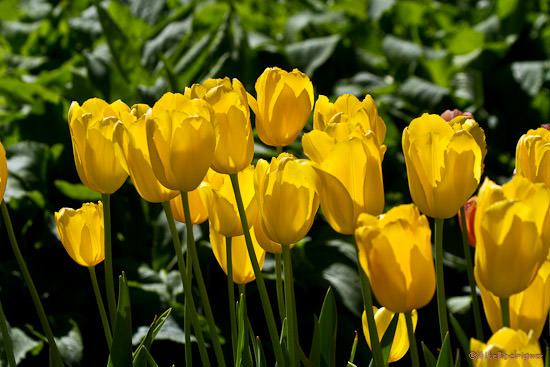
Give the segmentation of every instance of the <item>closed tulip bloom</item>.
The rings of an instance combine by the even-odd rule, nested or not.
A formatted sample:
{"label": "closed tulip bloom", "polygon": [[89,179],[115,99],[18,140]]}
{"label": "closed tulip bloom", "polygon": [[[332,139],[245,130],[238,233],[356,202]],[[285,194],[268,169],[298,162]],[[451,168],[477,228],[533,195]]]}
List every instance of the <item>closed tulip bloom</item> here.
{"label": "closed tulip bloom", "polygon": [[[409,341],[405,318],[405,314],[400,314],[388,358],[388,363],[391,363],[400,360],[407,352],[409,348]],[[384,307],[378,308],[373,305],[373,309],[377,332],[380,340],[381,341],[395,314]],[[371,340],[367,320],[366,313],[364,310],[362,317],[362,321],[363,331],[369,348],[371,348]],[[413,328],[416,329],[418,318],[418,314],[416,310],[412,310],[412,314]]]}
{"label": "closed tulip bloom", "polygon": [[132,107],[131,113],[125,115],[121,121],[116,123],[114,133],[114,140],[119,150],[124,169],[128,172],[137,191],[142,198],[149,202],[158,203],[168,201],[178,195],[178,191],[171,190],[165,187],[159,182],[154,173],[152,168],[147,141],[146,120],[151,112],[148,105],[137,105]]}
{"label": "closed tulip bloom", "polygon": [[153,172],[162,185],[172,190],[185,191],[192,191],[200,184],[213,160],[216,143],[216,135],[214,125],[215,114],[208,103],[199,99],[192,99],[181,94],[166,93],[163,97],[156,102],[146,123],[147,135],[147,140]]}
{"label": "closed tulip bloom", "polygon": [[219,135],[212,166],[215,171],[228,174],[236,173],[246,168],[251,164],[254,152],[254,142],[246,91],[241,82],[236,79],[231,80],[227,77],[223,79],[209,79],[202,84],[194,84],[191,88],[187,88],[185,94],[193,98],[202,98],[212,106],[216,116],[215,122],[217,126],[216,131]]}
{"label": "closed tulip bloom", "polygon": [[542,184],[535,184],[520,176],[515,176],[512,180],[501,187],[487,178],[479,190],[476,214],[474,225],[476,238],[475,269],[476,277],[480,283],[497,297],[504,298],[525,290],[534,279],[540,267],[546,258],[550,241],[548,237],[548,208],[550,204],[549,190]]}
{"label": "closed tulip bloom", "polygon": [[[253,224],[256,239],[259,245],[267,252],[277,254],[282,254],[282,246],[278,243],[271,240],[266,234],[262,224],[260,215],[258,215],[257,219],[254,225]],[[294,247],[294,244],[290,244],[290,248]]]}
{"label": "closed tulip bloom", "polygon": [[[550,305],[550,262],[546,261],[541,267],[532,283],[523,291],[510,296],[509,302],[510,320],[510,327],[514,329],[520,329],[528,333],[531,329],[535,338],[540,338],[542,332],[547,318]],[[477,282],[480,290],[482,300],[486,316],[490,327],[493,332],[498,331],[502,326],[500,303],[499,299],[490,292],[479,282]]]}
{"label": "closed tulip bloom", "polygon": [[[464,208],[466,227],[468,237],[468,241],[470,246],[475,247],[476,243],[475,233],[474,228],[474,224],[475,216],[477,205],[477,196],[473,196],[464,204]],[[461,212],[459,210],[458,214],[459,218],[459,224],[462,232],[464,230],[462,226],[461,216]]]}
{"label": "closed tulip bloom", "polygon": [[122,186],[128,176],[115,149],[113,141],[113,132],[115,124],[121,119],[122,115],[129,114],[131,109],[119,100],[110,105],[98,98],[93,98],[85,101],[81,107],[77,102],[73,102],[69,110],[68,117],[75,163],[79,177],[84,185],[94,191],[106,194],[112,194]]}
{"label": "closed tulip bloom", "polygon": [[497,331],[491,336],[486,344],[473,338],[470,341],[470,350],[474,353],[469,355],[472,357],[474,367],[543,367],[544,364],[539,343],[536,337],[531,333],[526,333],[521,330],[516,330],[505,327]]}
{"label": "closed tulip bloom", "polygon": [[369,278],[374,294],[381,305],[396,313],[402,313],[423,307],[430,302],[435,292],[436,280],[431,247],[431,232],[427,218],[419,213],[418,209],[411,204],[394,207],[385,214],[377,217],[364,213],[359,216],[358,223],[355,235],[360,263]]}
{"label": "closed tulip bloom", "polygon": [[58,235],[64,247],[71,258],[80,265],[87,267],[92,267],[103,261],[105,256],[104,237],[103,208],[102,201],[97,204],[93,203],[84,203],[80,209],[63,208],[58,212],[55,213],[55,217]]}
{"label": "closed tulip bloom", "polygon": [[[232,237],[231,242],[232,274],[233,282],[239,284],[245,284],[255,280],[255,276],[249,255],[247,249],[244,235]],[[211,224],[210,226],[210,240],[215,257],[222,269],[227,275],[226,237],[215,231]],[[262,269],[265,258],[265,251],[259,245],[256,239],[255,232],[255,227],[251,227],[250,232],[254,250],[260,269]]]}
{"label": "closed tulip bloom", "polygon": [[329,123],[324,131],[314,130],[303,136],[302,143],[305,154],[315,162],[314,168],[318,176],[318,186],[322,211],[332,228],[336,231],[343,234],[353,234],[359,214],[365,212],[374,215],[380,214],[384,207],[384,189],[381,164],[386,150],[385,146],[380,146],[376,135],[371,131],[365,133],[361,126],[350,123]]}
{"label": "closed tulip bloom", "polygon": [[326,96],[320,95],[315,104],[313,115],[313,126],[315,130],[325,130],[329,124],[333,123],[352,122],[360,124],[365,132],[370,130],[376,135],[379,146],[383,143],[386,133],[386,126],[379,114],[375,102],[371,96],[367,95],[361,103],[354,95],[349,94],[345,94],[337,98],[338,99],[332,104]]}
{"label": "closed tulip bloom", "polygon": [[530,130],[519,139],[516,149],[516,174],[525,177],[533,182],[541,182],[550,187],[550,131],[542,127],[535,130]]}
{"label": "closed tulip bloom", "polygon": [[[206,190],[204,182],[200,184],[198,188],[192,191],[188,192],[188,197],[191,220],[192,224],[198,224],[202,223],[208,219],[208,212],[205,203],[203,199],[204,193],[200,193]],[[183,206],[181,194],[171,199],[169,203],[174,219],[180,222],[185,223],[185,219]]]}
{"label": "closed tulip bloom", "polygon": [[291,245],[302,239],[310,229],[319,206],[319,198],[316,188],[316,175],[309,161],[297,159],[290,154],[282,153],[276,158],[272,158],[271,164],[264,160],[259,160],[256,166],[254,181],[263,230],[269,239],[282,245]]}
{"label": "closed tulip bloom", "polygon": [[302,130],[310,116],[314,104],[313,95],[313,86],[309,77],[295,68],[291,73],[276,67],[265,69],[256,82],[255,87],[257,95],[257,101],[252,98],[248,99],[256,117],[255,123],[258,135],[262,142],[271,146],[286,146],[293,142]]}
{"label": "closed tulip bloom", "polygon": [[483,160],[485,149],[485,140],[483,131],[474,120],[461,116],[448,122],[438,115],[423,114],[420,118],[415,118],[403,132],[402,141],[407,170],[409,189],[414,202],[424,214],[434,218],[449,218],[457,214],[460,208],[474,192],[479,184],[483,168]]}
{"label": "closed tulip bloom", "polygon": [[6,189],[8,174],[7,166],[6,153],[3,145],[0,141],[0,204],[3,200],[4,194]]}

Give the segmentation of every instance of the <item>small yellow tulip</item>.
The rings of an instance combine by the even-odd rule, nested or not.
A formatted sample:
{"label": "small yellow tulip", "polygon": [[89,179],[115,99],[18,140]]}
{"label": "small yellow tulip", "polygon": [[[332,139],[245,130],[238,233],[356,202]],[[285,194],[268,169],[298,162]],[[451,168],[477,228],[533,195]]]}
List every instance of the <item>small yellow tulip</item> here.
{"label": "small yellow tulip", "polygon": [[473,119],[460,116],[448,122],[438,115],[423,114],[420,118],[415,118],[403,132],[402,143],[406,164],[410,194],[414,202],[424,214],[434,218],[449,218],[455,215],[473,193],[479,184],[483,168],[483,160],[485,149],[485,140],[483,131]]}
{"label": "small yellow tulip", "polygon": [[548,208],[550,204],[550,191],[543,183],[535,184],[520,176],[514,176],[512,180],[501,187],[487,178],[479,190],[476,214],[474,224],[476,240],[475,265],[476,277],[480,283],[497,297],[504,298],[525,290],[534,279],[541,265],[546,259],[550,245]]}
{"label": "small yellow tulip", "polygon": [[6,156],[6,152],[2,143],[0,141],[0,204],[3,200],[4,195],[6,188],[8,175],[7,164]]}
{"label": "small yellow tulip", "polygon": [[380,146],[376,135],[371,131],[364,133],[363,127],[347,123],[329,123],[324,131],[314,130],[303,136],[302,143],[305,154],[315,162],[313,166],[317,173],[319,181],[319,191],[322,211],[329,223],[335,231],[344,234],[353,234],[359,214],[365,212],[375,215],[381,214],[384,207],[384,189],[381,164],[386,150],[385,146]]}
{"label": "small yellow tulip", "polygon": [[492,335],[486,344],[473,338],[470,341],[470,351],[469,358],[472,359],[474,367],[489,367],[493,366],[504,367],[544,367],[543,358],[538,340],[530,332],[528,334],[521,330],[515,330],[508,328],[502,328]]}
{"label": "small yellow tulip", "polygon": [[291,245],[302,239],[310,229],[319,206],[319,198],[316,187],[316,174],[309,161],[297,159],[290,154],[282,153],[276,158],[272,158],[271,164],[261,158],[256,165],[254,181],[263,230],[269,239],[282,245]]}
{"label": "small yellow tulip", "polygon": [[162,185],[172,190],[185,191],[192,191],[200,184],[213,160],[216,143],[216,135],[213,122],[215,118],[214,112],[208,103],[199,99],[192,99],[181,94],[167,93],[155,103],[146,123],[147,135],[147,140],[153,172]]}
{"label": "small yellow tulip", "polygon": [[[388,358],[388,363],[391,363],[400,360],[407,352],[409,348],[409,341],[405,318],[405,314],[400,314]],[[373,305],[373,309],[377,332],[380,340],[381,341],[395,314],[395,313],[383,307],[379,309]],[[366,314],[364,310],[362,317],[362,321],[363,331],[369,348],[371,348],[371,342]],[[418,314],[416,310],[412,310],[413,329],[416,329],[418,318]]]}
{"label": "small yellow tulip", "polygon": [[250,105],[256,116],[255,123],[259,138],[266,144],[272,146],[286,146],[293,142],[302,130],[310,116],[314,104],[313,95],[313,86],[309,78],[297,69],[288,72],[276,67],[265,69],[256,82],[255,87],[257,95],[257,101],[249,97]]}
{"label": "small yellow tulip", "polygon": [[241,82],[234,78],[232,83],[228,77],[221,79],[208,79],[202,84],[194,84],[191,88],[187,88],[185,94],[192,98],[202,98],[211,105],[216,115],[215,123],[218,136],[212,167],[215,171],[228,174],[236,173],[251,165],[254,153],[254,142],[246,91]]}
{"label": "small yellow tulip", "polygon": [[115,149],[113,141],[113,132],[115,124],[123,118],[122,116],[130,113],[129,107],[119,100],[110,105],[98,98],[93,98],[84,102],[81,107],[76,101],[71,104],[68,115],[69,126],[72,140],[74,158],[77,171],[82,183],[92,190],[106,194],[112,194],[122,186],[128,176]]}
{"label": "small yellow tulip", "polygon": [[[191,219],[192,224],[198,224],[202,223],[208,219],[208,212],[205,204],[202,199],[201,192],[205,190],[205,186],[202,182],[198,188],[194,190],[187,193],[188,195],[189,207]],[[174,219],[180,222],[185,223],[185,218],[181,194],[171,199],[169,203]]]}
{"label": "small yellow tulip", "polygon": [[519,139],[516,150],[516,174],[525,177],[533,182],[543,182],[550,188],[550,131],[542,127],[535,130],[530,130]]}
{"label": "small yellow tulip", "polygon": [[62,243],[68,254],[74,261],[83,266],[90,267],[94,266],[103,261],[105,256],[104,237],[103,206],[101,201],[97,204],[93,203],[84,203],[80,209],[63,208],[58,212],[54,213],[57,227],[57,232]]}
{"label": "small yellow tulip", "polygon": [[427,218],[419,213],[418,209],[411,204],[394,207],[385,214],[377,217],[364,213],[359,216],[357,229],[355,235],[360,263],[369,278],[373,292],[380,304],[392,311],[402,313],[423,307],[430,302],[434,294],[436,285],[436,279],[431,246],[431,232]]}

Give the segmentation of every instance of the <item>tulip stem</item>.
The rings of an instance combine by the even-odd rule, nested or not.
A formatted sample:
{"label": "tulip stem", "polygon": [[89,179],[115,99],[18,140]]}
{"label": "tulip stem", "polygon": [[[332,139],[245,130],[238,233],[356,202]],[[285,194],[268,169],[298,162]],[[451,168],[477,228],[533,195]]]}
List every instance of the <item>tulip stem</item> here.
{"label": "tulip stem", "polygon": [[230,320],[231,334],[232,343],[233,359],[235,363],[236,357],[238,337],[237,329],[236,314],[236,309],[233,278],[232,263],[231,243],[232,239],[231,237],[226,237],[226,250],[227,272],[228,295],[229,307]]}
{"label": "tulip stem", "polygon": [[509,301],[509,297],[500,297],[500,303],[502,322],[502,327],[510,327],[510,320]]}
{"label": "tulip stem", "polygon": [[290,362],[290,366],[295,366],[298,358],[297,349],[298,341],[297,328],[296,308],[294,294],[293,276],[292,269],[292,264],[290,252],[290,247],[287,245],[281,245],[283,254],[284,285],[285,291],[285,300],[287,320],[288,321],[287,328],[288,341],[287,343]]}
{"label": "tulip stem", "polygon": [[353,363],[355,358],[356,351],[358,340],[358,333],[359,332],[355,331],[354,341],[353,342],[351,351],[350,356],[348,361],[349,363]]}
{"label": "tulip stem", "polygon": [[113,277],[112,245],[111,238],[111,228],[110,205],[110,194],[105,194],[101,194],[103,206],[104,230],[105,258],[104,262],[105,274],[105,281],[108,309],[111,322],[111,328],[114,329],[114,327],[116,316],[116,302],[115,289]]}
{"label": "tulip stem", "polygon": [[193,234],[193,224],[191,219],[188,195],[188,192],[181,192],[181,195],[187,232],[187,249],[188,253],[191,257],[191,263],[188,262],[188,267],[192,267],[196,278],[200,296],[202,301],[209,330],[210,339],[211,339],[218,366],[226,366],[213,314],[210,304],[208,295],[200,266],[195,242]]}
{"label": "tulip stem", "polygon": [[[191,283],[187,275],[186,267],[181,244],[178,233],[175,226],[175,222],[170,207],[169,202],[163,202],[162,205],[165,213],[172,237],[178,264],[180,274],[184,290],[185,302],[189,307],[189,316],[194,327],[202,363],[205,366],[210,366],[210,364],[201,327],[199,322],[192,295],[192,290]],[[190,335],[189,319],[185,318],[184,322],[186,361],[186,366],[191,367],[192,365],[192,355]],[[194,235],[188,231],[187,235]]]}
{"label": "tulip stem", "polygon": [[112,336],[105,308],[100,291],[95,270],[95,266],[90,266],[92,267],[88,267],[94,293],[98,307],[102,324],[104,331],[106,340],[109,350],[111,350],[112,340]]}
{"label": "tulip stem", "polygon": [[16,367],[16,363],[13,351],[13,347],[11,339],[8,330],[7,321],[0,301],[0,326],[4,350],[6,353],[7,358],[9,367]]}
{"label": "tulip stem", "polygon": [[53,366],[63,366],[63,362],[55,341],[54,336],[39,296],[22,254],[19,249],[11,221],[6,203],[3,200],[0,206],[4,222],[8,233],[9,240],[17,262],[31,295],[31,298],[38,315],[40,322],[50,346],[51,357]]}
{"label": "tulip stem", "polygon": [[275,253],[275,263],[276,281],[276,285],[277,299],[280,318],[282,323],[285,318],[286,318],[284,298],[282,278],[281,255],[280,253]]}
{"label": "tulip stem", "polygon": [[279,340],[273,312],[269,299],[262,273],[259,266],[248,227],[248,223],[239,187],[238,178],[237,174],[230,174],[230,176],[242,225],[246,244],[255,276],[258,289],[266,321],[276,360],[278,366],[285,366],[285,363],[281,347]]}
{"label": "tulip stem", "polygon": [[410,347],[410,354],[412,363],[412,367],[418,367],[420,366],[418,350],[416,341],[414,333],[412,318],[412,311],[405,312],[405,317],[408,334]]}
{"label": "tulip stem", "polygon": [[476,334],[477,340],[484,340],[480,312],[480,308],[478,299],[477,294],[475,281],[473,271],[473,266],[471,257],[470,248],[468,237],[468,233],[466,221],[466,217],[464,209],[464,205],[460,209],[460,216],[462,228],[462,239],[466,264],[467,275],[469,284],[475,323]]}
{"label": "tulip stem", "polygon": [[278,155],[282,153],[283,153],[283,148],[285,147],[281,146],[277,146],[276,149],[277,155]]}
{"label": "tulip stem", "polygon": [[444,219],[440,218],[434,218],[435,226],[435,256],[436,284],[437,298],[438,314],[440,329],[441,342],[443,343],[448,330],[448,324],[446,304],[445,293],[443,270],[443,227]]}

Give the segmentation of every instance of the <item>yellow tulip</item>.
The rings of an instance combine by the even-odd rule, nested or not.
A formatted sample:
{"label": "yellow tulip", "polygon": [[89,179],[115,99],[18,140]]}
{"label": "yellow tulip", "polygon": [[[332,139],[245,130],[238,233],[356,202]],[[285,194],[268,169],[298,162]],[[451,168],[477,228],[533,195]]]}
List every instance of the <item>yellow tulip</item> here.
{"label": "yellow tulip", "polygon": [[[247,249],[244,235],[232,237],[231,242],[232,272],[233,282],[239,284],[245,284],[255,280],[255,276]],[[227,265],[226,242],[225,236],[216,231],[210,222],[210,240],[215,257],[223,270],[227,275]],[[250,234],[252,241],[255,254],[259,264],[261,270],[265,259],[265,251],[259,245],[256,239],[254,226],[250,230]]]}
{"label": "yellow tulip", "polygon": [[192,99],[181,94],[167,93],[155,103],[146,122],[147,140],[153,172],[162,185],[172,190],[185,191],[192,191],[200,184],[213,160],[216,143],[216,135],[213,122],[215,118],[214,112],[208,103],[199,99]]}
{"label": "yellow tulip", "polygon": [[535,130],[530,130],[519,139],[516,150],[516,174],[523,176],[534,182],[542,182],[550,187],[550,131],[542,127]]}
{"label": "yellow tulip", "polygon": [[475,265],[475,271],[478,282],[498,297],[504,298],[525,290],[534,279],[540,267],[546,258],[550,244],[550,237],[548,233],[550,229],[548,209],[550,202],[550,191],[543,183],[535,184],[520,176],[514,176],[512,180],[501,187],[487,178],[479,190],[477,207],[474,225],[476,240]]}
{"label": "yellow tulip", "polygon": [[58,212],[55,213],[55,217],[58,235],[64,247],[69,255],[74,261],[83,266],[90,267],[94,266],[103,261],[105,256],[104,237],[103,206],[101,201],[97,204],[93,203],[84,203],[80,209],[63,208]]}
{"label": "yellow tulip", "polygon": [[219,135],[212,166],[215,171],[228,174],[236,173],[251,165],[254,153],[254,142],[246,91],[241,82],[234,78],[232,83],[228,77],[221,79],[208,79],[202,84],[194,84],[191,88],[187,88],[185,94],[192,98],[202,98],[211,105],[216,115],[216,131]]}
{"label": "yellow tulip", "polygon": [[431,247],[431,232],[427,218],[419,213],[418,209],[411,204],[394,207],[385,214],[377,217],[364,213],[359,216],[358,223],[355,235],[360,263],[369,278],[373,292],[381,305],[394,312],[402,313],[423,307],[430,302],[435,292],[436,280]]}
{"label": "yellow tulip", "polygon": [[448,122],[438,115],[423,114],[420,118],[415,118],[403,132],[402,142],[407,171],[409,187],[412,199],[423,213],[434,218],[449,218],[455,215],[477,188],[482,174],[485,145],[484,133],[474,120],[461,116]]}
{"label": "yellow tulip", "polygon": [[384,189],[381,164],[386,150],[385,146],[380,146],[376,136],[371,130],[365,134],[361,126],[355,126],[350,123],[329,123],[324,131],[314,130],[303,136],[302,143],[305,154],[315,162],[313,166],[317,173],[319,181],[319,191],[322,211],[329,223],[335,231],[344,234],[353,234],[359,214],[365,212],[375,215],[381,214],[384,207]]}
{"label": "yellow tulip", "polygon": [[[509,302],[510,320],[510,327],[514,329],[520,329],[528,333],[531,329],[535,338],[540,338],[544,326],[547,318],[550,305],[550,262],[546,261],[539,270],[533,282],[523,291],[510,296]],[[480,292],[486,316],[491,329],[494,333],[502,327],[502,322],[500,304],[500,300],[489,291],[479,282],[477,282]]]}
{"label": "yellow tulip", "polygon": [[354,95],[345,94],[337,98],[334,103],[330,103],[329,99],[325,95],[320,95],[315,104],[313,115],[313,126],[315,130],[325,130],[329,124],[333,123],[352,122],[361,125],[364,131],[371,131],[376,135],[379,145],[382,145],[386,134],[386,126],[379,114],[375,102],[371,96],[367,95],[361,103]]}
{"label": "yellow tulip", "polygon": [[[388,364],[400,360],[405,355],[409,348],[409,341],[405,318],[405,314],[400,314],[388,358]],[[381,341],[395,314],[395,313],[383,307],[379,309],[373,305],[373,309],[377,332],[380,340]],[[363,331],[369,348],[371,348],[371,343],[366,314],[364,310],[362,317],[362,321]],[[413,329],[416,329],[418,318],[418,314],[416,310],[412,310]]]}
{"label": "yellow tulip", "polygon": [[[190,211],[191,220],[192,224],[198,224],[202,223],[208,219],[208,212],[205,204],[201,196],[201,191],[204,191],[204,184],[201,183],[198,188],[192,191],[188,192],[189,207]],[[180,222],[185,223],[185,219],[183,206],[181,194],[171,199],[169,203],[174,219]]]}
{"label": "yellow tulip", "polygon": [[255,124],[258,135],[263,143],[273,146],[286,146],[293,142],[302,130],[310,116],[314,104],[313,95],[313,86],[309,78],[297,69],[288,72],[276,67],[265,69],[256,82],[255,87],[257,95],[257,101],[249,97],[250,105],[256,116]]}
{"label": "yellow tulip", "polygon": [[178,195],[178,191],[171,190],[163,186],[156,177],[151,166],[151,163],[147,141],[146,124],[146,120],[151,112],[148,105],[137,105],[132,107],[131,114],[125,115],[121,122],[116,123],[114,131],[114,140],[119,150],[124,168],[130,176],[135,187],[141,197],[147,201],[157,203],[168,201]]}
{"label": "yellow tulip", "polygon": [[316,174],[309,161],[297,159],[290,154],[282,153],[276,158],[272,158],[270,165],[263,159],[259,160],[256,166],[254,181],[263,230],[269,239],[282,245],[291,245],[302,239],[310,229],[319,206],[319,198],[316,188]]}
{"label": "yellow tulip", "polygon": [[3,200],[4,194],[6,189],[8,174],[7,166],[6,153],[3,145],[0,141],[0,204]]}
{"label": "yellow tulip", "polygon": [[473,359],[473,367],[544,367],[543,358],[537,338],[531,333],[527,334],[521,330],[515,330],[508,328],[502,328],[492,335],[486,344],[473,338],[470,341],[470,351],[469,358]]}
{"label": "yellow tulip", "polygon": [[74,158],[77,171],[82,183],[92,190],[106,194],[112,194],[122,186],[128,176],[115,149],[113,141],[113,132],[115,124],[131,112],[129,107],[119,100],[110,105],[98,98],[93,98],[84,102],[81,107],[76,101],[71,104],[68,115],[69,126],[72,140]]}

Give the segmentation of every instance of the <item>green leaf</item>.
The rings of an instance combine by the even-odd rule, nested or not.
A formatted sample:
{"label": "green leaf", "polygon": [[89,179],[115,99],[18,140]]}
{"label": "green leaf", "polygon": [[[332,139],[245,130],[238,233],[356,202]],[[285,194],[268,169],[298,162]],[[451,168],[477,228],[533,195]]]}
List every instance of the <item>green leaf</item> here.
{"label": "green leaf", "polygon": [[241,294],[240,300],[238,304],[237,323],[238,334],[237,341],[238,339],[237,346],[237,350],[235,360],[235,366],[241,366],[243,362],[243,358],[244,350],[246,343],[247,333],[245,320],[246,316],[246,303],[244,294]]}
{"label": "green leaf", "polygon": [[75,184],[62,180],[55,180],[54,184],[59,191],[64,195],[72,199],[80,201],[96,201],[101,200],[101,194],[89,189],[84,185],[80,183]]}
{"label": "green leaf", "polygon": [[450,336],[448,332],[447,331],[446,337],[445,335],[444,341],[439,354],[436,367],[452,367],[452,359],[450,347]]}
{"label": "green leaf", "polygon": [[388,59],[394,62],[404,64],[411,63],[417,60],[422,54],[422,50],[421,46],[417,44],[410,41],[398,38],[391,35],[385,35],[382,46],[385,54]]}
{"label": "green leaf", "polygon": [[131,315],[130,296],[125,273],[123,272],[119,279],[119,286],[118,303],[111,351],[108,362],[108,367],[128,367],[132,366],[133,357],[132,354],[132,336]]}
{"label": "green leaf", "polygon": [[333,54],[337,46],[341,39],[340,35],[336,34],[331,36],[318,38],[310,38],[306,40],[287,45],[285,49],[291,63],[298,66],[302,71],[310,77],[312,77],[316,69],[325,63]]}
{"label": "green leaf", "polygon": [[314,322],[313,320],[314,327],[310,352],[309,357],[310,362],[312,366],[321,366],[321,353],[320,336],[320,332],[319,321],[316,315],[314,315]]}
{"label": "green leaf", "polygon": [[[158,333],[155,338],[155,340],[162,340],[169,341],[180,344],[185,344],[185,338],[184,331],[176,321],[173,316],[170,316],[165,322],[163,326]],[[146,326],[140,326],[132,338],[132,344],[136,345],[140,344],[143,339],[147,334],[150,328]],[[191,341],[196,343],[196,339],[194,335],[191,335]]]}
{"label": "green leaf", "polygon": [[510,67],[511,67],[512,74],[515,80],[520,86],[522,90],[532,97],[538,94],[543,84],[545,70],[550,71],[550,61],[522,61],[512,63]]}
{"label": "green leaf", "polygon": [[472,366],[472,360],[469,356],[470,350],[470,344],[469,339],[467,335],[462,328],[460,324],[453,314],[449,312],[449,320],[454,332],[454,333],[458,340],[463,352],[464,352],[469,366]]}
{"label": "green leaf", "polygon": [[72,326],[68,334],[60,338],[56,338],[56,343],[58,347],[60,353],[66,366],[79,366],[82,364],[82,360],[84,347],[81,333],[75,321],[69,320]]}
{"label": "green leaf", "polygon": [[172,309],[170,308],[163,313],[159,318],[155,317],[145,337],[138,348],[143,348],[141,349],[147,352],[135,353],[134,358],[134,366],[139,366],[146,367],[146,355],[151,348],[152,343],[171,313]]}
{"label": "green leaf", "polygon": [[319,336],[321,352],[321,361],[322,365],[330,366],[331,367],[336,365],[335,356],[336,351],[337,321],[337,310],[336,301],[332,287],[329,287],[326,294],[322,307],[319,319]]}
{"label": "green leaf", "polygon": [[[45,342],[38,340],[36,340],[27,335],[24,331],[16,327],[12,328],[8,326],[13,348],[14,357],[17,364],[21,363],[29,353],[35,355],[33,354],[38,354],[43,347]],[[3,356],[4,352],[4,344],[0,342],[0,350]],[[0,334],[0,340],[2,339]]]}
{"label": "green leaf", "polygon": [[449,312],[455,314],[464,314],[468,312],[471,308],[471,298],[470,294],[465,296],[456,296],[448,298],[446,302]]}
{"label": "green leaf", "polygon": [[382,351],[382,357],[384,361],[388,361],[397,326],[399,318],[399,313],[395,313],[382,338],[380,343]]}
{"label": "green leaf", "polygon": [[323,276],[330,284],[338,295],[342,303],[354,314],[359,317],[361,316],[362,302],[360,282],[359,277],[357,274],[356,265],[352,266],[342,263],[332,263],[330,266],[323,270]]}
{"label": "green leaf", "polygon": [[368,15],[369,19],[375,20],[379,20],[385,12],[392,8],[395,4],[395,0],[370,0],[368,6]]}
{"label": "green leaf", "polygon": [[260,340],[259,336],[256,336],[254,345],[255,365],[257,367],[266,367],[267,365],[265,354]]}
{"label": "green leaf", "polygon": [[436,367],[437,362],[435,357],[432,353],[427,347],[423,341],[421,343],[424,356],[425,364],[426,362],[426,367]]}
{"label": "green leaf", "polygon": [[448,88],[443,88],[423,79],[421,79],[415,76],[410,76],[399,89],[399,94],[409,99],[415,103],[433,107],[439,103],[443,98],[449,94]]}
{"label": "green leaf", "polygon": [[460,27],[458,31],[449,39],[447,41],[447,48],[451,53],[455,55],[466,54],[478,49],[482,48],[484,43],[485,35],[469,27]]}

